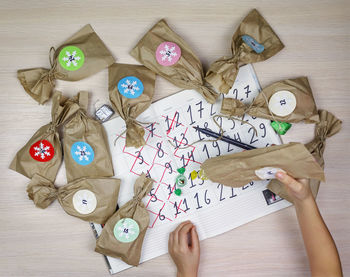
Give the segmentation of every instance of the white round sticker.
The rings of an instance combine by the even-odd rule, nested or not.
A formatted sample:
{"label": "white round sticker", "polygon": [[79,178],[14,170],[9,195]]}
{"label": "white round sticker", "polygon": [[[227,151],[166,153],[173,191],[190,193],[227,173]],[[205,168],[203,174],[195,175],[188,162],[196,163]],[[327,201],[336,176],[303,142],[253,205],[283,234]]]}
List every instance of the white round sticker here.
{"label": "white round sticker", "polygon": [[76,211],[80,213],[81,214],[89,214],[93,212],[96,208],[97,204],[97,200],[95,194],[89,190],[84,189],[76,192],[73,197],[73,205]]}
{"label": "white round sticker", "polygon": [[274,179],[277,172],[285,172],[284,170],[280,168],[269,167],[265,167],[263,168],[262,168],[255,170],[255,174],[261,179],[263,180],[270,179]]}
{"label": "white round sticker", "polygon": [[294,94],[292,92],[284,90],[282,90],[277,92],[272,95],[269,101],[268,107],[272,113],[278,116],[286,116],[292,113],[296,107],[296,98]]}

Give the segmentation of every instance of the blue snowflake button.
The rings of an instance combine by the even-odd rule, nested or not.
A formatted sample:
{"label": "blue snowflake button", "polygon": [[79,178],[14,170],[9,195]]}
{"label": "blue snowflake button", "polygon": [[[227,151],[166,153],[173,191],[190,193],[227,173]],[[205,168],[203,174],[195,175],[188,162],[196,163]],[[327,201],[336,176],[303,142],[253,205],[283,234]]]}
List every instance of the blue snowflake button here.
{"label": "blue snowflake button", "polygon": [[76,163],[77,162],[79,165],[83,165],[84,166],[89,164],[93,161],[94,157],[94,152],[92,148],[88,143],[80,141],[73,144],[71,148],[71,153],[72,157]]}
{"label": "blue snowflake button", "polygon": [[138,223],[134,220],[130,218],[121,218],[115,225],[113,230],[115,238],[119,241],[123,243],[128,243],[133,241],[138,237],[139,233],[139,227]]}
{"label": "blue snowflake button", "polygon": [[118,89],[119,93],[127,98],[138,98],[143,92],[144,88],[143,83],[136,77],[132,76],[128,76],[119,80],[118,85]]}

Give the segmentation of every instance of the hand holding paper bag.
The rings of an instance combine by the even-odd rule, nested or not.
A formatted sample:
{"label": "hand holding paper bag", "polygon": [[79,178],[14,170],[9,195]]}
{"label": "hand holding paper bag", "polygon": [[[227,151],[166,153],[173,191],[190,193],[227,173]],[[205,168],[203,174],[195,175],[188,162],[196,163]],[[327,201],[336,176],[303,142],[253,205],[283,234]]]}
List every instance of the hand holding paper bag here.
{"label": "hand holding paper bag", "polygon": [[[325,110],[319,110],[318,113],[320,118],[320,122],[316,125],[315,130],[315,136],[313,140],[305,145],[308,150],[316,160],[321,167],[324,168],[324,161],[323,154],[325,149],[326,143],[326,139],[334,135],[340,131],[342,122],[338,119],[331,113]],[[278,180],[274,179],[268,184],[268,188],[273,192],[283,198],[293,203],[291,196],[290,198],[288,194],[284,185]],[[320,180],[314,179],[310,179],[309,182],[312,193],[315,198],[316,198],[319,188]]]}
{"label": "hand holding paper bag", "polygon": [[270,179],[274,178],[274,174],[278,171],[283,170],[295,178],[307,178],[325,181],[325,177],[322,169],[304,145],[300,143],[290,143],[288,144],[280,145],[246,151],[229,155],[222,156],[208,159],[200,166],[204,171],[205,176],[214,182],[233,187],[241,187],[253,180]]}

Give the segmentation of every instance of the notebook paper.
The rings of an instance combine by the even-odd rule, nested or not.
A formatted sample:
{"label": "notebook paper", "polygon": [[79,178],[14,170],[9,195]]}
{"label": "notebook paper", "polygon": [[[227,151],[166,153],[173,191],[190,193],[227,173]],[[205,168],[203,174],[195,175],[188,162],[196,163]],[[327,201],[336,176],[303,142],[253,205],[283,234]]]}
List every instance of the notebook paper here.
{"label": "notebook paper", "polygon": [[[199,171],[200,166],[207,158],[243,151],[242,149],[221,141],[206,141],[208,137],[196,131],[193,127],[208,128],[219,134],[219,130],[211,118],[220,112],[221,100],[214,104],[208,104],[200,94],[193,90],[184,90],[154,103],[142,114],[137,119],[142,122],[150,122],[145,127],[145,137],[146,145],[140,148],[125,148],[125,135],[122,134],[125,129],[125,122],[119,117],[109,121],[103,124],[106,130],[114,166],[115,177],[121,179],[121,185],[118,203],[120,207],[133,197],[133,185],[138,176],[143,172],[155,180],[152,190],[143,200],[150,216],[150,224],[144,240],[141,257],[141,263],[164,254],[168,252],[168,234],[175,229],[178,224],[186,220],[190,220],[195,224],[200,240],[208,238],[221,234],[248,222],[291,205],[265,188],[269,181],[253,181],[241,188],[231,188],[206,180],[197,179],[191,180],[190,173],[194,170]],[[254,134],[254,129],[249,125],[233,119],[219,118],[218,122],[225,131],[224,135],[259,148],[281,143],[279,138],[270,125],[269,120],[244,115],[241,119],[249,122],[257,128],[258,135]],[[252,66],[247,65],[240,68],[238,75],[233,87],[225,97],[230,97],[238,99],[245,103],[251,103],[260,91],[260,87]],[[175,179],[178,175],[177,168],[185,167],[185,175],[187,179],[187,185],[181,188],[182,192],[180,196],[175,195]],[[106,257],[112,274],[127,269],[129,265],[118,259]],[[92,224],[98,237],[102,229],[102,225]],[[202,141],[191,145],[197,140]]]}

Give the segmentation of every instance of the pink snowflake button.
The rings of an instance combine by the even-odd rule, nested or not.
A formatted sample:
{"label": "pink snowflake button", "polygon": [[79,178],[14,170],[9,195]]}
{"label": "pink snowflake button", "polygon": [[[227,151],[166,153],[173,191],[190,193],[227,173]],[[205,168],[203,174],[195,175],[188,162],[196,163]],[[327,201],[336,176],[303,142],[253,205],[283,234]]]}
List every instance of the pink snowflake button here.
{"label": "pink snowflake button", "polygon": [[157,48],[156,52],[156,56],[157,62],[161,65],[165,66],[169,66],[173,65],[180,59],[181,55],[181,51],[180,47],[176,44],[172,42],[162,42]]}

